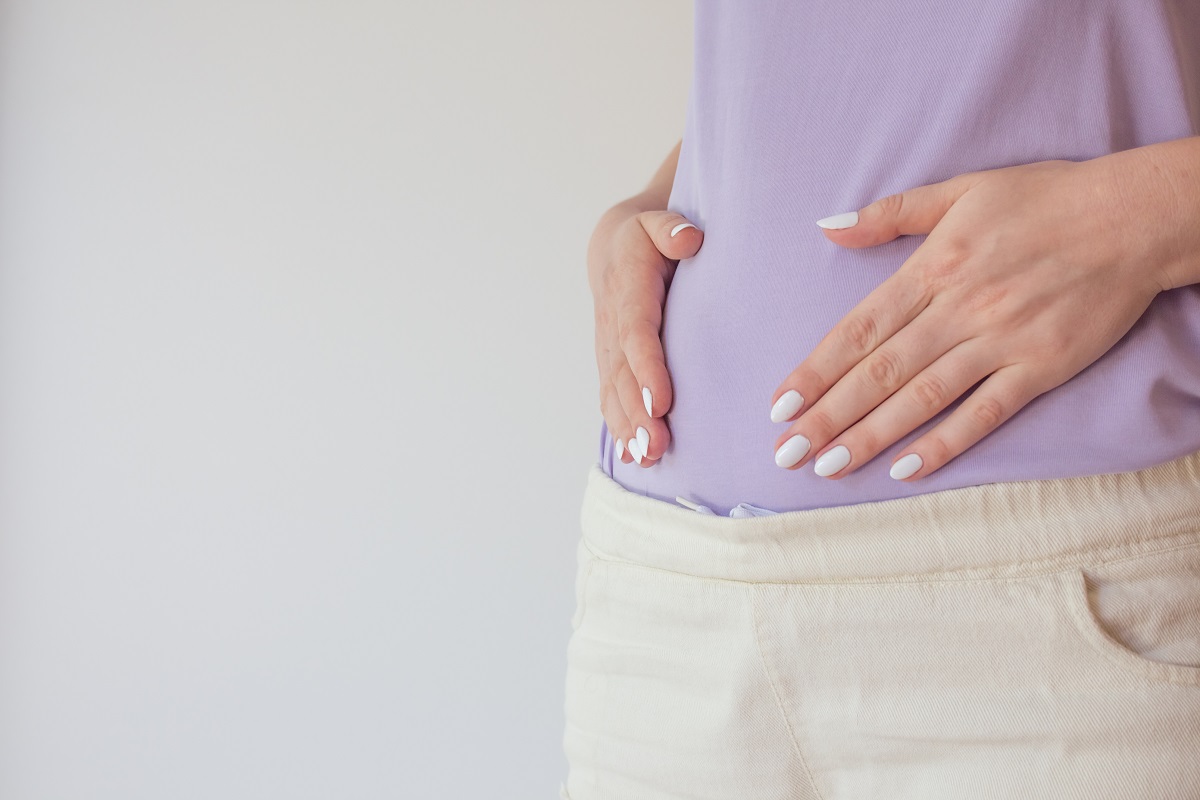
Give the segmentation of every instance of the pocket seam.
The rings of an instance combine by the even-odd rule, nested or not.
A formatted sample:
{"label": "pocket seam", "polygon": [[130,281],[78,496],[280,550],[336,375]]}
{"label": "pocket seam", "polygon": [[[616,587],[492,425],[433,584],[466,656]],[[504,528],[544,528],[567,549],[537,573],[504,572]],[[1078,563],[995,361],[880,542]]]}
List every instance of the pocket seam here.
{"label": "pocket seam", "polygon": [[1113,558],[1102,559],[1096,562],[1076,567],[1079,569],[1096,568],[1140,559],[1175,551],[1200,548],[1200,538],[1195,538],[1165,547],[1153,547],[1123,554]]}
{"label": "pocket seam", "polygon": [[571,620],[572,631],[577,631],[582,624],[586,612],[587,602],[587,589],[592,574],[596,559],[589,549],[589,554],[577,577],[576,608]]}
{"label": "pocket seam", "polygon": [[[1094,650],[1127,675],[1135,675],[1142,679],[1200,688],[1200,666],[1194,666],[1155,661],[1140,655],[1112,637],[1103,627],[1088,604],[1086,575],[1084,567],[1075,567],[1062,573],[1060,586],[1066,595],[1068,608],[1075,631]],[[1163,551],[1152,551],[1157,554],[1183,548],[1171,548]]]}

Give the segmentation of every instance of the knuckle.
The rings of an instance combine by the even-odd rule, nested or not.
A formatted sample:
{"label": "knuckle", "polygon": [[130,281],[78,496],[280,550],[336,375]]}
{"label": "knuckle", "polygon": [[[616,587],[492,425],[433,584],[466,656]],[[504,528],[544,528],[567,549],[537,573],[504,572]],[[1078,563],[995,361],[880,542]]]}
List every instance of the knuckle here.
{"label": "knuckle", "polygon": [[866,363],[865,372],[868,381],[874,386],[890,392],[899,386],[903,376],[903,361],[893,350],[881,349],[872,354]]}
{"label": "knuckle", "polygon": [[986,396],[978,399],[972,406],[971,413],[972,420],[981,427],[989,430],[999,426],[1007,416],[1004,405],[997,398]]}
{"label": "knuckle", "polygon": [[960,232],[949,232],[939,237],[935,250],[941,259],[956,265],[964,261],[979,249],[980,236],[976,233],[969,236]]}
{"label": "knuckle", "polygon": [[636,254],[642,241],[646,235],[641,226],[632,221],[627,221],[617,231],[613,249],[614,261],[619,264],[627,263],[631,255]]}
{"label": "knuckle", "polygon": [[880,442],[880,438],[876,433],[869,429],[864,429],[853,432],[856,444],[850,448],[852,453],[865,454],[877,454],[883,449],[879,446]]}
{"label": "knuckle", "polygon": [[919,449],[926,467],[938,468],[948,462],[952,457],[951,449],[940,435],[935,432],[919,441],[912,449]]}
{"label": "knuckle", "polygon": [[635,318],[621,320],[618,331],[618,341],[622,349],[628,352],[646,338],[657,335],[657,330],[644,318]]}
{"label": "knuckle", "polygon": [[843,335],[845,342],[857,352],[869,352],[877,346],[878,324],[873,315],[869,314],[862,314],[846,319]]}
{"label": "knuckle", "polygon": [[961,235],[953,233],[945,233],[938,236],[936,240],[927,240],[912,261],[914,272],[926,288],[932,288],[952,282],[961,267],[978,249],[978,241],[974,239],[967,239]]}
{"label": "knuckle", "polygon": [[1036,341],[1029,344],[1029,349],[1032,355],[1040,363],[1054,363],[1061,360],[1061,355],[1065,352],[1069,352],[1073,341],[1079,338],[1067,331],[1059,329],[1056,329],[1039,334]]}
{"label": "knuckle", "polygon": [[828,390],[830,383],[823,378],[812,367],[805,364],[795,369],[788,377],[785,383],[787,387],[794,389],[800,393],[804,398],[811,398],[804,403],[805,408],[811,407],[813,401]]}
{"label": "knuckle", "polygon": [[1001,286],[984,286],[977,289],[968,295],[966,303],[968,310],[974,313],[983,312],[998,305],[1008,294],[1008,290]]}
{"label": "knuckle", "polygon": [[824,442],[832,439],[839,429],[835,429],[835,422],[827,411],[815,408],[803,417],[805,427],[812,435],[808,437],[815,445],[818,440]]}
{"label": "knuckle", "polygon": [[964,258],[956,252],[940,252],[929,256],[922,261],[917,272],[919,277],[927,288],[947,285],[957,273]]}
{"label": "knuckle", "polygon": [[1011,408],[1018,408],[1030,402],[1038,396],[1059,386],[1071,379],[1075,373],[1069,366],[1056,370],[1050,369],[1028,370],[1021,389],[1016,394],[1016,399]]}
{"label": "knuckle", "polygon": [[[983,260],[990,261],[1003,258],[1006,253],[1014,252],[1014,243],[1010,237],[1003,228],[992,228],[985,231],[978,232],[973,236],[971,244],[971,252]],[[954,241],[957,248],[961,251],[965,249],[965,244],[957,236]]]}
{"label": "knuckle", "polygon": [[904,204],[904,193],[896,193],[881,198],[874,203],[876,210],[885,216],[893,218],[898,217],[902,213]]}
{"label": "knuckle", "polygon": [[943,379],[937,375],[931,373],[920,377],[914,382],[913,393],[916,401],[923,411],[934,413],[942,409],[950,400],[949,388]]}
{"label": "knuckle", "polygon": [[636,241],[645,235],[645,221],[648,217],[649,212],[640,212],[621,221],[617,228],[616,235],[617,241],[624,246],[628,246],[628,243]]}
{"label": "knuckle", "polygon": [[646,270],[659,271],[657,264],[662,260],[663,256],[655,237],[662,233],[666,223],[660,219],[647,219],[633,229],[624,243],[628,261],[640,270]]}

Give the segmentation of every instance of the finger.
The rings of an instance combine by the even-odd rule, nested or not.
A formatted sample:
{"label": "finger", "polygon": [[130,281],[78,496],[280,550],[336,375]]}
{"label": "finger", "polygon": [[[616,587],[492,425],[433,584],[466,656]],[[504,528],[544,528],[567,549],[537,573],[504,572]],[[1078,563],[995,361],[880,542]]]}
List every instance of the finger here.
{"label": "finger", "polygon": [[669,409],[673,401],[673,394],[660,337],[663,304],[672,273],[671,265],[663,262],[660,258],[676,261],[694,256],[702,244],[703,234],[698,227],[682,215],[669,211],[648,211],[639,214],[634,218],[659,255],[650,258],[644,250],[628,249],[621,257],[621,266],[615,284],[619,288],[616,306],[619,342],[639,387],[639,393],[649,416],[662,417]]}
{"label": "finger", "polygon": [[[789,421],[813,406],[847,373],[931,305],[931,291],[919,282],[898,271],[877,287],[829,331],[809,354],[787,377],[772,396],[772,420],[776,422]],[[800,396],[802,403],[796,408],[796,397],[783,398],[791,390]]]}
{"label": "finger", "polygon": [[669,409],[673,401],[673,391],[666,364],[661,338],[662,312],[666,289],[660,277],[652,271],[631,266],[626,268],[620,280],[620,293],[616,305],[616,346],[631,371],[638,399],[647,416],[662,417]]}
{"label": "finger", "polygon": [[663,210],[642,212],[635,217],[660,253],[669,259],[677,261],[695,256],[703,243],[703,232],[691,221],[684,216],[675,212]]}
{"label": "finger", "polygon": [[616,448],[616,456],[621,462],[628,463],[634,461],[633,454],[629,449],[627,445],[633,435],[633,430],[623,409],[616,387],[610,379],[603,379],[601,386],[601,413],[608,427],[610,434],[614,437]]}
{"label": "finger", "polygon": [[616,387],[622,408],[630,426],[630,439],[626,440],[628,446],[635,442],[637,446],[633,451],[636,462],[638,453],[642,455],[641,466],[650,466],[661,458],[667,447],[667,429],[664,420],[650,417],[645,411],[641,391],[628,364],[624,363],[616,367],[613,374],[613,382]]}
{"label": "finger", "polygon": [[612,330],[612,324],[606,311],[597,304],[594,309],[594,351],[602,387],[607,378],[608,366],[611,359],[609,352],[610,347],[615,343],[616,338]]}
{"label": "finger", "polygon": [[632,431],[620,401],[617,390],[611,379],[612,373],[613,351],[617,349],[616,336],[602,307],[596,306],[596,317],[595,354],[599,373],[600,401],[601,413],[614,440],[616,458],[626,464],[634,460],[626,445]]}
{"label": "finger", "polygon": [[[960,343],[942,355],[857,423],[837,436],[814,455],[814,472],[837,480],[852,473],[936,415],[994,370],[996,364],[976,338]],[[826,453],[833,454],[825,460]]]}
{"label": "finger", "polygon": [[[907,475],[896,479],[913,481],[931,474],[968,449],[1002,424],[1036,397],[1053,387],[1042,387],[1033,376],[1033,369],[1023,364],[1011,364],[996,370],[943,421],[904,450],[901,455],[893,464],[893,474]],[[915,472],[896,468],[911,454],[916,454],[921,463]],[[917,459],[909,459],[904,466],[916,466]]]}
{"label": "finger", "polygon": [[819,458],[826,444],[837,438],[842,445],[845,432],[898,392],[916,376],[961,342],[961,338],[935,314],[926,313],[907,325],[855,366],[802,415],[777,442],[776,449],[795,434],[801,434],[812,444],[812,450],[800,461],[793,464],[793,468],[801,467],[809,458]]}
{"label": "finger", "polygon": [[817,225],[822,227],[827,238],[840,246],[858,248],[873,246],[890,241],[903,234],[929,234],[949,209],[975,181],[975,173],[968,173],[944,181],[914,188],[878,199],[856,212],[847,212],[818,220]]}

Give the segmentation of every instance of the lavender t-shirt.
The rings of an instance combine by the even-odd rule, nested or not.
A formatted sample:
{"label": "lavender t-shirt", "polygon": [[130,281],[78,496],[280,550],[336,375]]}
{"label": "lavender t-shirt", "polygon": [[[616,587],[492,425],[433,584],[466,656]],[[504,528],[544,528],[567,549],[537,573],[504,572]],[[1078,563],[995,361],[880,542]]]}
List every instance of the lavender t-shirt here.
{"label": "lavender t-shirt", "polygon": [[768,421],[772,392],[830,329],[911,255],[925,237],[910,235],[871,249],[842,249],[825,239],[814,220],[861,206],[886,195],[972,171],[1051,159],[1078,160],[1200,133],[1200,3],[1195,0],[866,0],[851,4],[788,0],[698,0],[695,4],[695,65],[681,152],[668,207],[694,220],[706,233],[699,255],[680,263],[666,298],[662,336],[675,399],[666,419],[673,439],[661,461],[649,469],[618,461],[606,426],[601,426],[600,466],[633,492],[672,503],[679,497],[725,515],[738,506],[783,511],[862,503],[992,482],[1063,477],[1142,469],[1200,449],[1200,284],[1163,292],[1113,349],[1072,379],[1033,400],[988,436],[933,474],[909,483],[889,478],[888,468],[905,446],[950,415],[961,399],[848,476],[834,481],[814,474],[811,463],[793,472],[775,466],[773,448],[786,426]]}

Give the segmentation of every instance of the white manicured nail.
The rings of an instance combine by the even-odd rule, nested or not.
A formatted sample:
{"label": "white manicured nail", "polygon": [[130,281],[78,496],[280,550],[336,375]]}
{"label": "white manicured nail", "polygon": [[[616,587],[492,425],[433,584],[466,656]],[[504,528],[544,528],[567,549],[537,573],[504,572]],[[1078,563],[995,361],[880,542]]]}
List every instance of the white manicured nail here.
{"label": "white manicured nail", "polygon": [[787,468],[792,467],[806,455],[811,445],[809,440],[802,435],[797,434],[793,436],[782,445],[775,453],[775,460],[778,467]]}
{"label": "white manicured nail", "polygon": [[638,442],[636,439],[631,439],[628,444],[629,451],[635,462],[640,465],[642,460],[643,455]]}
{"label": "white manicured nail", "polygon": [[771,410],[770,415],[771,421],[776,423],[788,420],[796,414],[802,406],[804,401],[802,396],[795,390],[790,390],[785,393],[776,401]]}
{"label": "white manicured nail", "polygon": [[820,456],[816,461],[813,469],[818,476],[826,477],[835,474],[849,464],[851,457],[850,451],[843,445],[839,445]]}
{"label": "white manicured nail", "polygon": [[649,416],[653,417],[652,406],[652,395],[650,389],[647,387],[642,387],[642,396],[647,413]]}
{"label": "white manicured nail", "polygon": [[851,227],[857,224],[859,216],[857,211],[852,211],[834,215],[818,220],[816,224],[821,227],[827,229],[843,229]]}
{"label": "white manicured nail", "polygon": [[910,453],[893,464],[888,474],[894,479],[902,480],[911,476],[917,472],[923,465],[923,460],[917,453]]}
{"label": "white manicured nail", "polygon": [[697,228],[694,224],[686,222],[678,225],[673,228],[670,234],[671,237],[673,237],[679,232],[684,229],[689,228]]}
{"label": "white manicured nail", "polygon": [[644,455],[648,454],[648,447],[650,439],[649,434],[647,429],[639,426],[636,431],[636,438],[642,454]]}
{"label": "white manicured nail", "polygon": [[625,445],[623,439],[617,438],[615,442],[617,459],[620,460],[622,459],[625,451]]}

